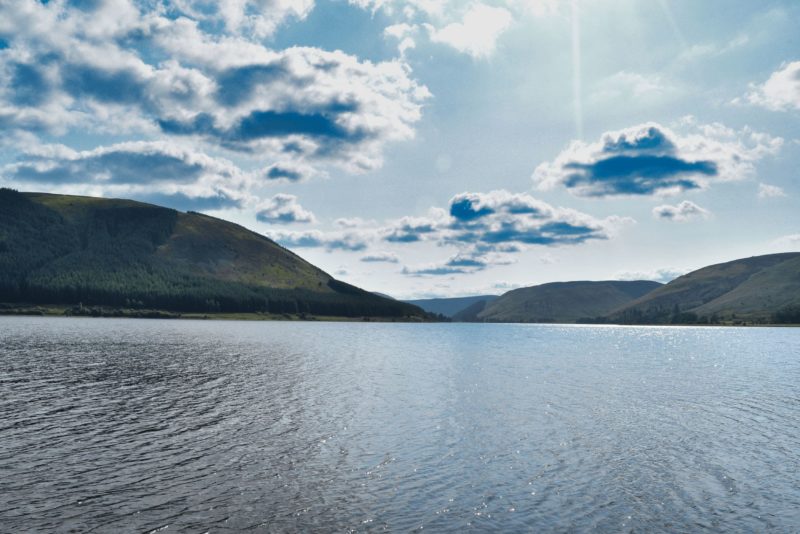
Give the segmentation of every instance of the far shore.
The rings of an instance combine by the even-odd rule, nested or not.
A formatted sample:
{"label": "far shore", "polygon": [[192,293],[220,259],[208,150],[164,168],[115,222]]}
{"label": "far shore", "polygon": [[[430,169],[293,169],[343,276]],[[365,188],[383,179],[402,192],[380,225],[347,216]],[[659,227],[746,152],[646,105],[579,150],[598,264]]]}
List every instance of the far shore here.
{"label": "far shore", "polygon": [[[245,321],[290,321],[321,322],[351,322],[420,323],[451,322],[413,317],[364,317],[324,316],[309,314],[278,314],[246,312],[176,312],[164,310],[119,308],[96,306],[88,306],[76,309],[76,306],[56,305],[18,305],[0,303],[0,316],[80,317],[101,318],[210,320]],[[532,322],[480,322],[474,323],[464,322],[460,324],[524,324],[606,326],[653,326],[738,327],[800,327],[800,324],[776,323],[767,323],[737,320],[728,322],[711,324],[662,324],[658,323],[648,324],[600,323],[594,324],[580,323]]]}
{"label": "far shore", "polygon": [[101,306],[86,306],[78,309],[74,306],[58,305],[24,305],[16,306],[5,303],[0,309],[0,316],[34,316],[57,317],[83,317],[106,318],[212,320],[257,321],[309,321],[332,322],[435,322],[417,317],[378,317],[366,316],[356,317],[334,316],[323,316],[303,313],[297,314],[280,314],[245,312],[177,312],[165,310],[147,309],[117,308]]}

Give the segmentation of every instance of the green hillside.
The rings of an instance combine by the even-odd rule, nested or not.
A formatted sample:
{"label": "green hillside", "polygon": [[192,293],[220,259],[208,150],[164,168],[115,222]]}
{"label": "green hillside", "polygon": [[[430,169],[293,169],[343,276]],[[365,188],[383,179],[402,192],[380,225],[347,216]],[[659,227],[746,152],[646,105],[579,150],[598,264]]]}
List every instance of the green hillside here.
{"label": "green hillside", "polygon": [[187,213],[134,201],[20,192],[0,188],[0,303],[83,305],[167,310],[179,312],[251,312],[355,316],[420,317],[425,313],[414,306],[381,297],[336,280],[275,242],[235,224],[193,212]]}
{"label": "green hillside", "polygon": [[509,291],[489,304],[477,314],[477,320],[489,322],[574,323],[603,316],[625,304],[661,286],[658,282],[647,281],[580,281],[551,283]]}
{"label": "green hillside", "polygon": [[789,314],[795,309],[800,310],[800,253],[782,253],[748,258],[706,267],[680,277],[651,293],[613,312],[610,316],[611,320],[629,323],[682,323],[742,320],[754,322],[792,322],[774,317],[778,314]]}

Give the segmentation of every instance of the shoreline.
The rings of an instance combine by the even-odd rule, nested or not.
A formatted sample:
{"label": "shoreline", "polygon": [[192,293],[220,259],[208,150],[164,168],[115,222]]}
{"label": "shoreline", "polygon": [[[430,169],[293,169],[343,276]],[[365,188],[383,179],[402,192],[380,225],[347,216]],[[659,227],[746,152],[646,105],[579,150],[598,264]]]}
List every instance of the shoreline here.
{"label": "shoreline", "polygon": [[366,316],[356,317],[334,316],[324,316],[309,314],[275,314],[256,312],[174,312],[165,310],[94,307],[85,307],[83,313],[74,313],[74,306],[54,305],[22,306],[13,307],[9,304],[0,304],[0,317],[9,316],[69,317],[143,319],[200,320],[245,321],[335,322],[424,323],[481,324],[521,324],[583,326],[617,326],[704,327],[746,328],[761,327],[775,328],[782,327],[800,327],[800,324],[786,323],[746,323],[694,324],[690,323],[682,324],[651,323],[641,324],[611,323],[562,323],[540,322],[476,322],[440,321],[416,317],[378,317]]}
{"label": "shoreline", "polygon": [[419,317],[392,317],[370,316],[351,317],[341,316],[325,316],[310,314],[275,314],[256,312],[176,312],[166,310],[148,309],[114,308],[98,306],[84,307],[82,312],[75,312],[75,306],[55,305],[25,305],[13,307],[9,304],[0,304],[0,317],[7,316],[32,316],[49,317],[151,319],[188,320],[220,320],[243,321],[292,321],[315,322],[383,322],[426,323],[439,322]]}

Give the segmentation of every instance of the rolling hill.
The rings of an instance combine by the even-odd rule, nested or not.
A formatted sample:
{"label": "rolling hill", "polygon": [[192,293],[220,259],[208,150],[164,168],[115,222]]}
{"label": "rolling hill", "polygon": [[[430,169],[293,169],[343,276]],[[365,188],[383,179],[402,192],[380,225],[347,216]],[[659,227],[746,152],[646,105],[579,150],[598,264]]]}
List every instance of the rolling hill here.
{"label": "rolling hill", "polygon": [[573,323],[600,317],[660,287],[659,282],[643,281],[578,281],[576,282],[559,282],[512,290],[491,302],[482,310],[476,314],[475,320],[489,322]]}
{"label": "rolling hill", "polygon": [[[800,310],[800,253],[783,253],[741,259],[706,267],[684,275],[648,294],[615,310],[608,316],[611,321],[630,323],[710,322],[738,320],[757,322],[770,322],[777,313],[788,313],[795,309]],[[774,322],[789,322],[780,320]]]}
{"label": "rolling hill", "polygon": [[486,303],[499,297],[495,295],[482,295],[478,296],[444,298],[422,299],[404,301],[410,304],[417,306],[428,312],[441,315],[452,318],[461,311],[478,303]]}
{"label": "rolling hill", "polygon": [[422,317],[425,312],[414,306],[378,296],[337,280],[271,240],[235,224],[194,212],[187,213],[135,201],[37,193],[23,193],[0,188],[0,303],[83,305],[168,310],[178,312],[250,312],[344,316]]}

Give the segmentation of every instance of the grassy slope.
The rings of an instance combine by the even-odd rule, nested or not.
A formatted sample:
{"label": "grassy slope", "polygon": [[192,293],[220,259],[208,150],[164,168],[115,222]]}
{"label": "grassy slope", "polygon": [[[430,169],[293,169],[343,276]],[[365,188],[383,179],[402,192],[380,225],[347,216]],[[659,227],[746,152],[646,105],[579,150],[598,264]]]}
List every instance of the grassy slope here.
{"label": "grassy slope", "polygon": [[743,315],[761,314],[790,306],[800,305],[800,254],[798,256],[757,272],[734,289],[706,304],[695,309],[696,313],[706,315],[716,314],[725,315],[732,313]]}
{"label": "grassy slope", "polygon": [[689,273],[614,312],[611,317],[618,319],[637,311],[647,314],[653,314],[660,310],[664,313],[671,313],[677,304],[681,312],[690,312],[705,316],[717,315],[723,318],[734,314],[756,318],[766,317],[773,312],[789,304],[800,304],[800,253],[785,253],[747,258],[710,266]]}
{"label": "grassy slope", "polygon": [[[202,214],[176,212],[177,220],[168,239],[157,248],[156,256],[181,269],[198,275],[268,287],[293,289],[299,287],[322,292],[331,292],[327,285],[331,277],[293,253],[267,238],[235,224]],[[27,197],[54,210],[70,221],[77,223],[84,222],[91,214],[93,209],[146,208],[169,211],[173,210],[130,200],[46,194],[42,193],[26,193]]]}
{"label": "grassy slope", "polygon": [[642,281],[602,281],[596,282],[583,281],[552,283],[509,291],[498,299],[488,304],[484,310],[478,314],[478,319],[489,322],[574,322],[584,318],[593,318],[605,315],[614,309],[659,287],[658,282]]}
{"label": "grassy slope", "polygon": [[[216,303],[203,311],[252,311],[267,300],[315,302],[313,309],[298,305],[296,312],[337,315],[422,315],[422,311],[406,304],[383,298],[339,282],[293,253],[265,237],[232,223],[197,213],[186,213],[129,200],[34,193],[18,193],[7,190],[0,190],[0,251],[0,281],[6,289],[0,288],[0,301],[61,304],[82,302],[97,305],[118,305],[129,295],[143,300],[142,306],[158,307],[153,302],[177,303],[171,309],[187,310],[203,306],[207,299]],[[278,313],[295,310],[294,304]],[[237,301],[245,305],[239,310]]]}

